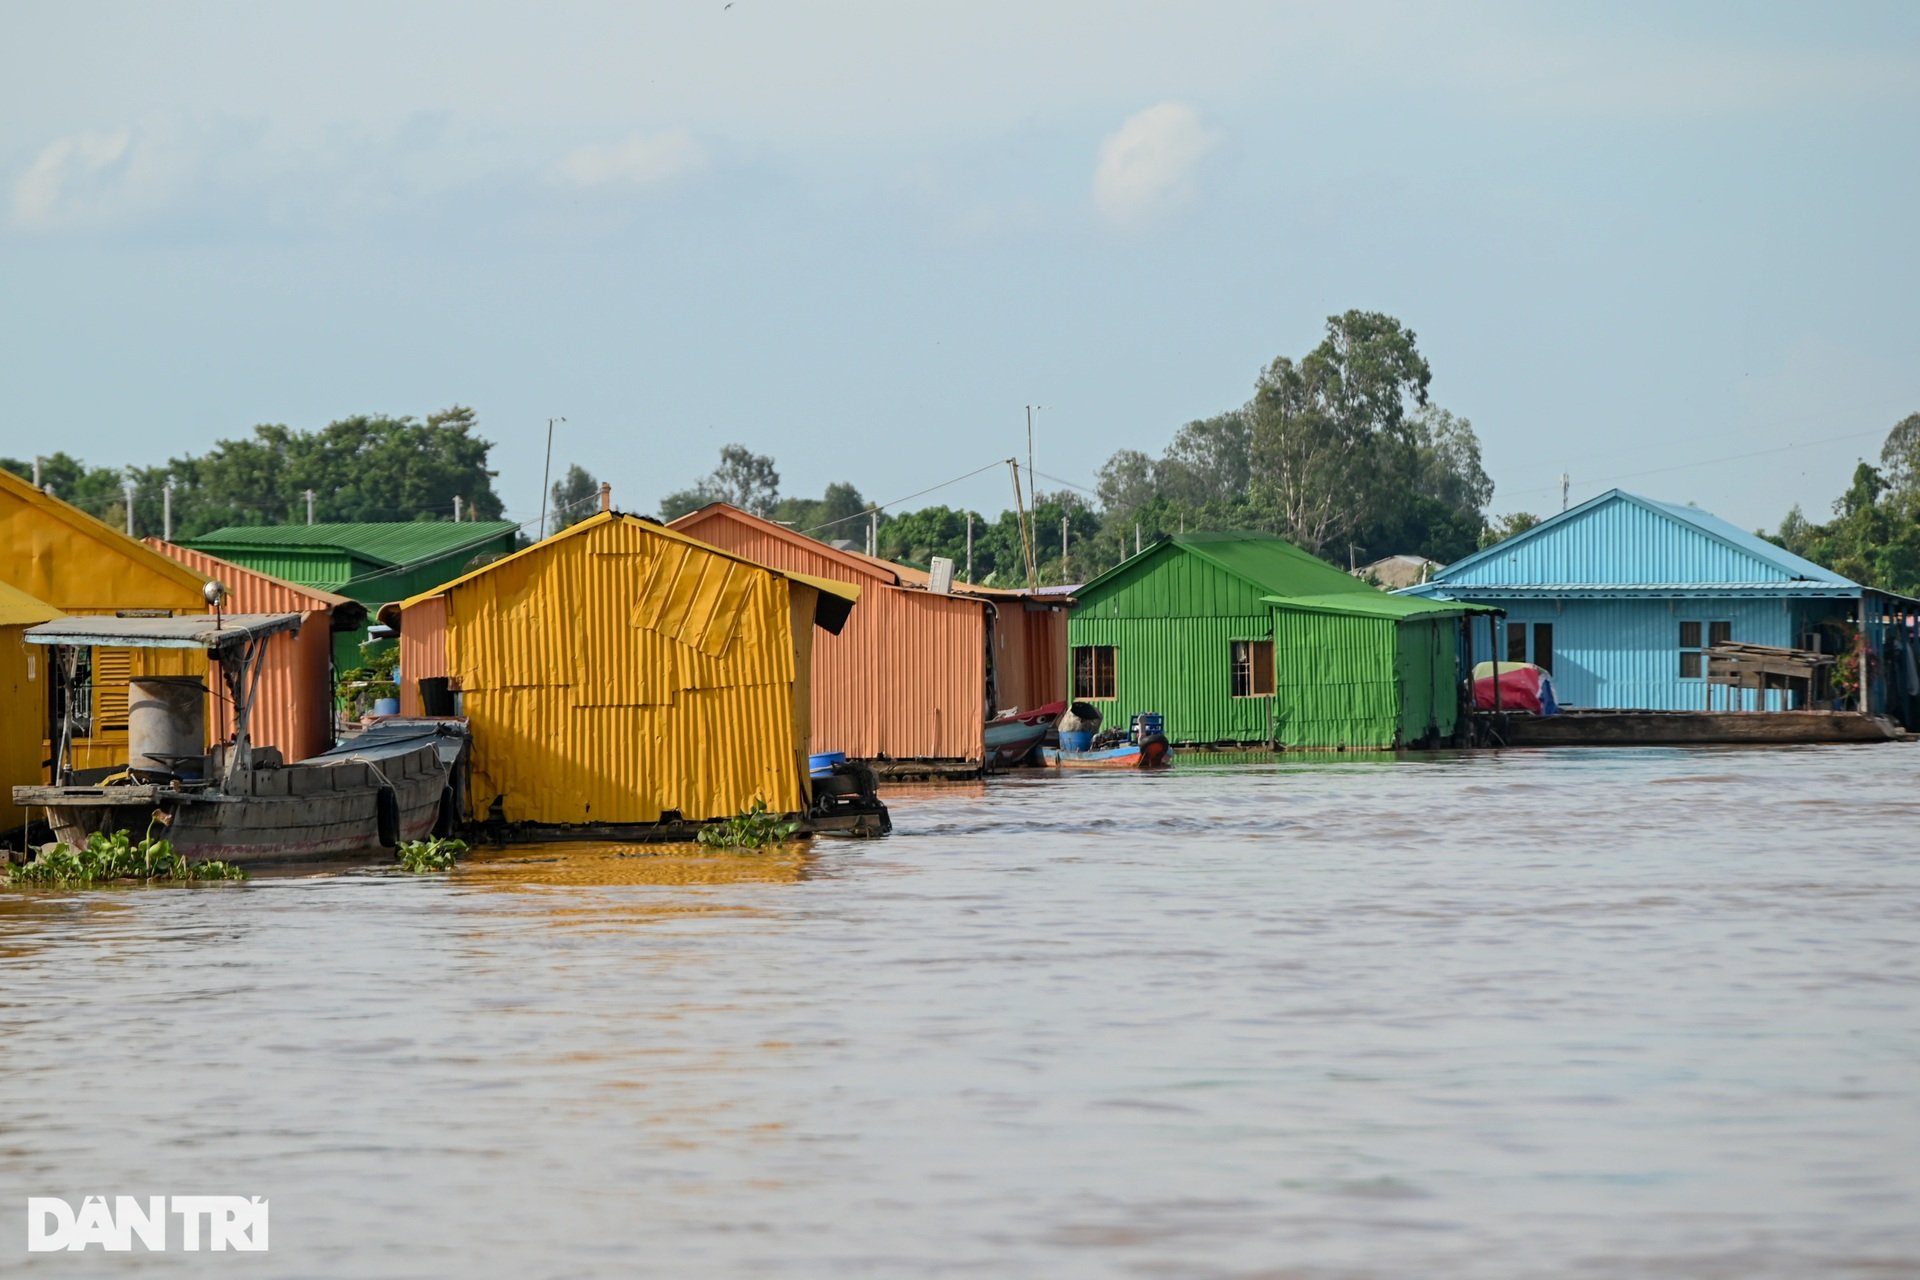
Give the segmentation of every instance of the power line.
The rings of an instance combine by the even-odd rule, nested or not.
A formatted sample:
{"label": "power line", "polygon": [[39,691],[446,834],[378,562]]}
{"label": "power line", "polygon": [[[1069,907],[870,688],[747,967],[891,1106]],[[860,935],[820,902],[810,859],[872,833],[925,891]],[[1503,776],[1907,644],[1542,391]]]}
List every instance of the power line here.
{"label": "power line", "polygon": [[975,470],[898,499],[875,505],[853,514],[801,531],[805,535],[810,535],[849,521],[867,518],[880,511],[951,486],[991,470],[1007,465],[1007,460],[997,460]]}
{"label": "power line", "polygon": [[[1844,434],[1811,441],[1792,443],[1778,447],[1737,454],[1725,454],[1714,458],[1621,474],[1590,481],[1582,479],[1583,484],[1608,485],[1619,481],[1720,464],[1731,461],[1771,455],[1865,437],[1884,435],[1883,431],[1877,428],[1867,431]],[[1556,484],[1533,488],[1509,490],[1496,490],[1504,496],[1521,496],[1555,491],[1560,487]]]}

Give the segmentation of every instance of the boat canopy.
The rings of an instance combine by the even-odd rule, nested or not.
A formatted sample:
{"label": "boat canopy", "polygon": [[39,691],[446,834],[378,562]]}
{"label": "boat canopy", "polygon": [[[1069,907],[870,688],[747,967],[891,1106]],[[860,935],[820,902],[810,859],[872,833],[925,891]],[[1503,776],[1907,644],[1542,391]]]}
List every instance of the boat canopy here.
{"label": "boat canopy", "polygon": [[23,638],[33,644],[84,647],[125,648],[163,648],[219,650],[283,632],[298,632],[303,616],[297,613],[253,614],[166,616],[135,616],[74,615],[28,627]]}

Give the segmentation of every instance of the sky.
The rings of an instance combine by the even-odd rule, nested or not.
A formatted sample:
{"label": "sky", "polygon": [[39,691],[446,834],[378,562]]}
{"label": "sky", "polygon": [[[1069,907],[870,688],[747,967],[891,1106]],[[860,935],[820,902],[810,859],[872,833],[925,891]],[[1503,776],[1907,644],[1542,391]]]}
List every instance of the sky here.
{"label": "sky", "polygon": [[1007,507],[1011,485],[991,463],[1026,452],[1027,405],[1038,405],[1037,470],[1085,487],[1114,449],[1160,450],[1182,423],[1243,404],[1269,360],[1311,350],[1334,312],[1387,311],[1413,329],[1433,369],[1432,399],[1475,424],[1500,511],[1548,512],[1617,485],[1769,528],[1796,502],[1818,517],[1900,417],[1920,410],[1920,5],[1354,4],[787,0],[257,5],[8,5],[0,34],[0,454],[68,451],[96,464],[155,464],[271,421],[308,429],[351,415],[475,407],[512,516],[536,516],[549,417],[556,473],[575,461],[612,483],[617,506],[644,511],[707,472],[732,441],[775,457],[788,495],[846,480],[886,502],[989,468],[906,503]]}

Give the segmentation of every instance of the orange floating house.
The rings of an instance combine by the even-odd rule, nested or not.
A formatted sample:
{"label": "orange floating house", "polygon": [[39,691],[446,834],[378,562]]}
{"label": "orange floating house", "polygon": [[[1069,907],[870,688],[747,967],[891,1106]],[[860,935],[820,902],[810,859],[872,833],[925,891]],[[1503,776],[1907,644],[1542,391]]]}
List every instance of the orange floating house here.
{"label": "orange floating house", "polygon": [[745,558],[783,570],[855,584],[862,589],[862,604],[834,643],[813,648],[812,751],[840,751],[855,759],[984,764],[986,722],[996,711],[1039,707],[1066,698],[1067,595],[985,588],[954,581],[948,591],[934,591],[929,573],[831,546],[727,504],[716,502],[681,517],[668,526]]}
{"label": "orange floating house", "polygon": [[[303,760],[334,746],[334,634],[358,631],[366,623],[367,607],[360,602],[314,588],[297,585],[190,548],[149,537],[146,545],[189,569],[200,578],[219,581],[227,590],[226,611],[237,613],[301,613],[304,620],[298,632],[281,633],[268,638],[249,733],[255,746],[275,746],[287,761]],[[208,732],[213,739],[222,740],[233,733],[231,706],[215,692],[209,696]]]}

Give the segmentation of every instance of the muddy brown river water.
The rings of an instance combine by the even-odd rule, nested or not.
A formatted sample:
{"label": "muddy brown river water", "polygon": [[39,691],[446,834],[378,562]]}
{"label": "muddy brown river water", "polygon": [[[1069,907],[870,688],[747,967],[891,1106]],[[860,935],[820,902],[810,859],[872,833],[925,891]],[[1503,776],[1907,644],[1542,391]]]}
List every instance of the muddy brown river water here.
{"label": "muddy brown river water", "polygon": [[[270,876],[236,887],[0,896],[0,1271],[33,1275],[1009,1277],[1800,1277],[1920,1275],[1920,747],[1760,751],[1520,752],[1465,758],[1183,763],[1168,776],[1030,776],[980,786],[894,791],[894,838],[743,855],[569,845],[478,854],[451,876]],[[267,1254],[26,1254],[21,1222],[27,1195],[252,1194],[271,1199]]]}

